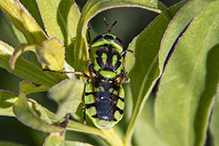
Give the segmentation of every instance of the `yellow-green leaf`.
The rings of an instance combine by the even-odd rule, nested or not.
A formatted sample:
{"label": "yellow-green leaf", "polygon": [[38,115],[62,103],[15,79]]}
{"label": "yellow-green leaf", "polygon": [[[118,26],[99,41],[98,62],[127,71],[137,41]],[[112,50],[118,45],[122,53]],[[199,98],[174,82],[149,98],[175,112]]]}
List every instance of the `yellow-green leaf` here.
{"label": "yellow-green leaf", "polygon": [[12,70],[9,64],[9,60],[12,55],[12,54],[14,51],[14,49],[12,47],[1,41],[0,42],[0,66],[10,72],[22,78],[39,84],[48,85],[54,85],[54,84],[59,82],[59,80],[51,76],[45,72],[41,69],[21,57],[18,58],[16,62],[15,68],[16,69]]}
{"label": "yellow-green leaf", "polygon": [[[20,44],[15,50],[10,58],[9,62],[12,70],[16,69],[15,68],[15,65],[18,58],[21,54],[27,51],[32,51],[36,53],[38,53],[40,51],[41,47],[37,45],[32,45]],[[45,60],[44,62],[46,65],[46,63],[48,64]],[[39,56],[38,54],[37,56]]]}
{"label": "yellow-green leaf", "polygon": [[44,24],[46,30],[50,38],[51,37],[57,37],[67,46],[72,43],[72,39],[76,37],[76,30],[78,22],[80,17],[80,13],[75,2],[71,0],[63,0],[65,1],[57,0],[37,0],[37,2]]}
{"label": "yellow-green leaf", "polygon": [[65,146],[93,146],[90,144],[81,142],[73,141],[65,141]]}
{"label": "yellow-green leaf", "polygon": [[65,144],[64,145],[65,141],[65,132],[53,132],[51,133],[50,133],[48,137],[46,139],[43,145],[44,146],[64,146]]}
{"label": "yellow-green leaf", "polygon": [[32,128],[45,132],[60,132],[64,131],[64,128],[61,128],[54,125],[52,125],[52,123],[44,110],[40,105],[33,100],[29,99],[27,99],[24,93],[24,90],[26,93],[30,93],[40,91],[45,91],[47,90],[44,86],[36,87],[31,84],[32,83],[27,82],[23,82],[20,84],[19,93],[19,98],[16,102],[13,107],[13,111],[16,116],[20,122],[21,121],[24,124]]}
{"label": "yellow-green leaf", "polygon": [[48,66],[51,70],[60,71],[64,70],[65,51],[65,49],[62,43],[56,38],[51,38],[43,42],[42,48],[40,52],[40,58],[44,58],[42,59],[47,61],[45,62],[48,62]]}
{"label": "yellow-green leaf", "polygon": [[4,0],[0,1],[0,6],[2,10],[6,13],[14,24],[22,31],[29,43],[34,44],[32,43],[40,45],[47,37],[46,35],[34,19],[25,7],[17,0],[13,1],[7,0]]}
{"label": "yellow-green leaf", "polygon": [[9,116],[15,116],[12,110],[13,104],[17,101],[18,97],[18,95],[14,93],[12,93],[8,91],[0,90],[0,115]]}
{"label": "yellow-green leaf", "polygon": [[47,37],[43,30],[41,28],[37,23],[35,20],[24,6],[17,0],[15,0],[15,4],[17,8],[21,18],[22,18],[22,22],[27,31],[27,32],[29,35],[30,36],[26,36],[28,40],[31,44],[34,44],[41,45],[43,41],[47,39]]}

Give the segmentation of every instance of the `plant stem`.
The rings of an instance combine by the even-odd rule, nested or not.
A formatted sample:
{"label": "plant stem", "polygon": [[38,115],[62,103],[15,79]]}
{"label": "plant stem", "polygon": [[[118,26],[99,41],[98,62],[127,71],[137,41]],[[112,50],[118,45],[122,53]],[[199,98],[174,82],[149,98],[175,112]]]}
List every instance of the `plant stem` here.
{"label": "plant stem", "polygon": [[106,137],[104,138],[110,145],[115,146],[125,146],[124,141],[121,137],[116,131],[114,128],[112,128],[108,130],[102,130],[104,134]]}

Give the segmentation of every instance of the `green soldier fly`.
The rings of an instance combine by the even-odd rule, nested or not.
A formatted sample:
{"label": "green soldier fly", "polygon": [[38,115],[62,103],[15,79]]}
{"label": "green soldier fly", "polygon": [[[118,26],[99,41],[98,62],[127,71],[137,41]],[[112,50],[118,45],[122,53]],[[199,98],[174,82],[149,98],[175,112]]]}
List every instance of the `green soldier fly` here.
{"label": "green soldier fly", "polygon": [[[124,90],[122,87],[122,83],[129,82],[129,78],[123,76],[126,74],[123,70],[123,59],[122,55],[126,52],[131,50],[123,51],[123,45],[121,40],[115,35],[111,33],[111,30],[118,21],[117,19],[110,28],[105,18],[104,17],[104,21],[107,27],[107,32],[97,36],[90,44],[90,49],[91,63],[89,67],[89,72],[91,81],[86,84],[85,89],[85,103],[87,115],[91,118],[94,124],[99,128],[104,129],[108,129],[112,127],[121,120],[123,116],[124,104]],[[90,41],[90,34],[89,39]]]}
{"label": "green soldier fly", "polygon": [[[89,76],[82,72],[70,72],[64,71],[58,73],[70,73],[83,75],[86,79],[84,94],[85,109],[84,110],[93,122],[95,126],[101,129],[108,129],[112,127],[116,124],[121,120],[123,116],[124,105],[124,99],[125,95],[124,90],[122,86],[122,82],[123,83],[129,82],[129,78],[124,76],[126,74],[123,70],[123,59],[122,55],[126,52],[131,50],[123,51],[123,45],[120,39],[113,34],[111,32],[112,27],[116,24],[118,20],[114,22],[110,29],[104,17],[104,21],[107,26],[107,32],[103,34],[98,36],[90,43],[90,47],[91,63],[88,68]],[[47,71],[58,72],[52,70],[43,69]],[[86,123],[84,115],[84,124]]]}

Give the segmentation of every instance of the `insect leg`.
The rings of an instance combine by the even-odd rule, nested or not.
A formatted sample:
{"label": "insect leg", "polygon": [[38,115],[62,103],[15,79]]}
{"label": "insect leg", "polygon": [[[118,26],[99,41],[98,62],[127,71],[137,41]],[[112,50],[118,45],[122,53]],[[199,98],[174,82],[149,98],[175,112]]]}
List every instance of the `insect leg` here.
{"label": "insect leg", "polygon": [[66,128],[70,117],[71,115],[71,113],[67,113],[69,114],[66,114],[65,119],[65,121],[64,121],[57,126],[61,127]]}
{"label": "insect leg", "polygon": [[83,123],[85,126],[86,122],[86,118],[85,114],[86,110],[87,109],[83,108],[84,113],[83,118]]}
{"label": "insect leg", "polygon": [[89,78],[89,76],[82,72],[76,72],[62,71],[56,71],[48,69],[43,69],[43,71],[48,71],[57,73],[64,74],[70,73],[84,76],[85,78]]}
{"label": "insect leg", "polygon": [[122,55],[126,53],[127,52],[135,53],[133,52],[135,51],[128,49],[124,51],[119,55]]}

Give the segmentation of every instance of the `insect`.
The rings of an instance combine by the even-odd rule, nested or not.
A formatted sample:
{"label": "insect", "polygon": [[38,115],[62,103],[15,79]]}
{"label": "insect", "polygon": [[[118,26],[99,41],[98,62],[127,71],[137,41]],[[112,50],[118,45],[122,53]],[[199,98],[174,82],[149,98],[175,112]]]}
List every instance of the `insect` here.
{"label": "insect", "polygon": [[[83,75],[86,79],[85,88],[84,92],[85,94],[84,98],[85,106],[84,110],[96,126],[101,129],[108,129],[112,127],[116,124],[121,120],[123,116],[124,104],[124,96],[125,98],[124,90],[122,86],[122,82],[123,83],[129,82],[129,78],[124,76],[126,74],[123,70],[123,54],[129,50],[123,52],[123,45],[120,39],[113,34],[111,34],[111,30],[113,26],[118,22],[116,20],[110,28],[104,17],[104,21],[107,26],[107,32],[101,35],[98,35],[90,44],[90,49],[91,63],[88,69],[90,75],[80,72],[58,72],[61,73],[71,73]],[[86,123],[85,116],[84,117],[84,123]],[[50,69],[46,71],[51,71]]]}
{"label": "insect", "polygon": [[123,51],[123,45],[121,40],[113,34],[112,35],[111,30],[118,20],[114,22],[110,28],[105,18],[104,17],[104,21],[107,27],[107,32],[97,36],[90,44],[90,54],[92,63],[89,66],[89,73],[90,79],[85,86],[85,95],[84,102],[85,100],[86,111],[87,115],[91,118],[94,124],[99,128],[104,129],[108,129],[112,127],[121,120],[123,116],[124,104],[124,90],[122,87],[122,83],[129,82],[129,78],[124,76],[126,74],[123,70],[123,59],[122,55],[126,52],[131,50]]}

